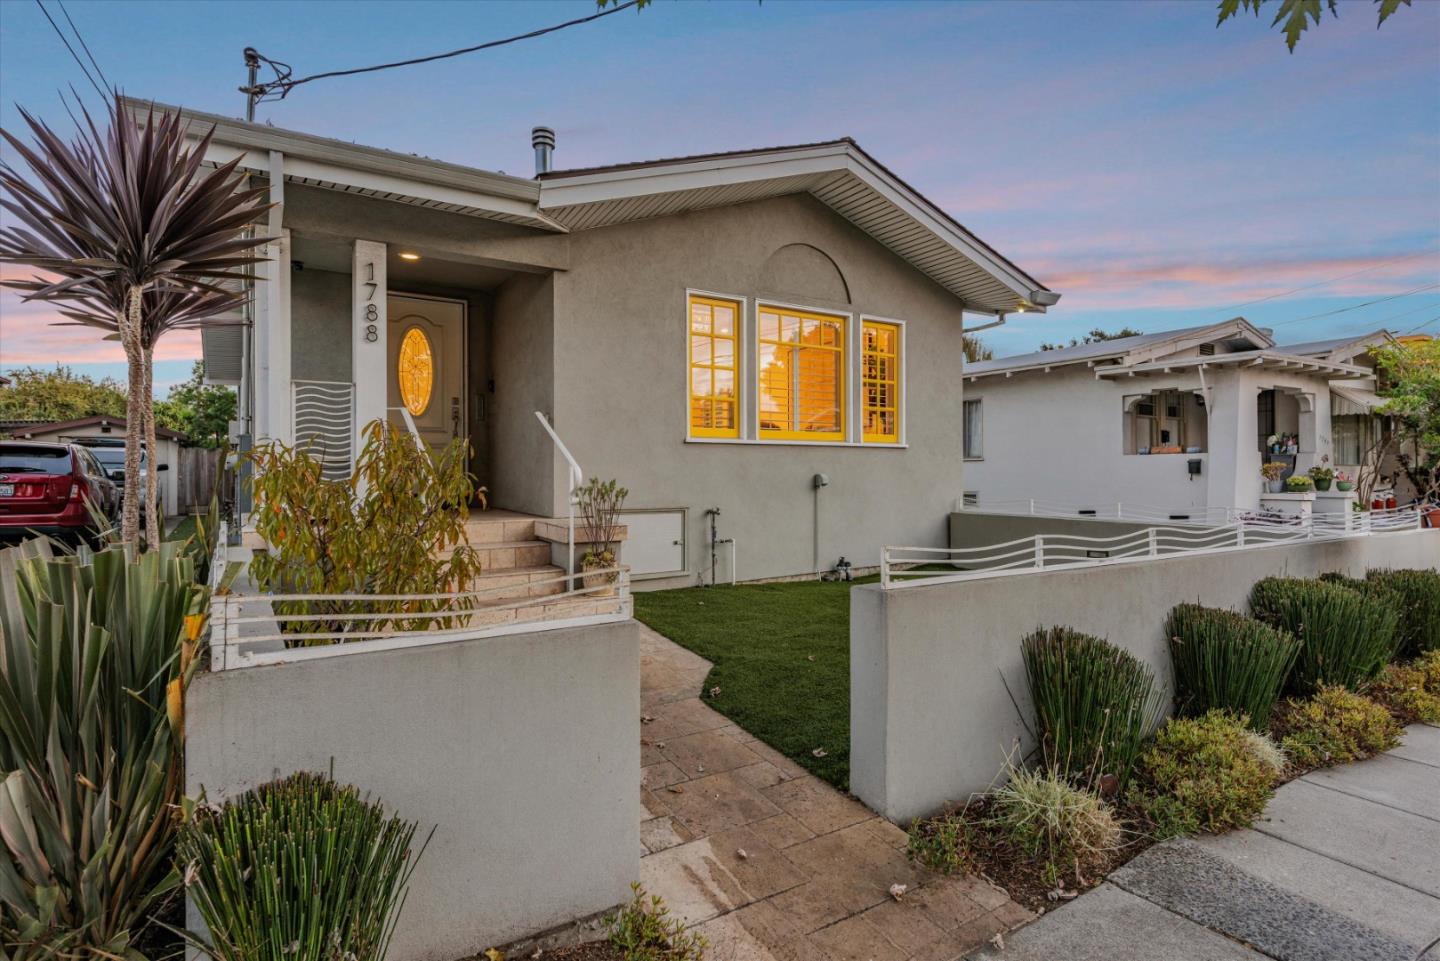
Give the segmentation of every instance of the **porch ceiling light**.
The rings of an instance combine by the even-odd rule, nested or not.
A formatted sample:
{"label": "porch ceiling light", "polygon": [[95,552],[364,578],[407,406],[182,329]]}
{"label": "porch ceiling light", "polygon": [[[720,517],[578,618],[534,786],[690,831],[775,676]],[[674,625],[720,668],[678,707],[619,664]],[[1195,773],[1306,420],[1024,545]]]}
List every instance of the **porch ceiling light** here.
{"label": "porch ceiling light", "polygon": [[400,259],[411,262],[419,261],[421,258],[419,254],[411,252],[402,252],[398,255]]}

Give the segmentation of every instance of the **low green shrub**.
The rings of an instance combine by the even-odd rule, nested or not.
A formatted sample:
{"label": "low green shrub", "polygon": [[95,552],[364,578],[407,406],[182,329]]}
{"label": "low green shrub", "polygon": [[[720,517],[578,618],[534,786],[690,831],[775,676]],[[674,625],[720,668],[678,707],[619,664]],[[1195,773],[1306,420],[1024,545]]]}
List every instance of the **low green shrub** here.
{"label": "low green shrub", "polygon": [[625,961],[702,961],[709,942],[703,936],[687,930],[683,921],[673,917],[660,895],[651,896],[636,882],[631,885],[632,899],[606,920],[608,940]]}
{"label": "low green shrub", "polygon": [[1378,585],[1393,594],[1399,609],[1399,654],[1414,657],[1429,651],[1440,650],[1440,571],[1409,569],[1373,569],[1367,572],[1367,583]]}
{"label": "low green shrub", "polygon": [[1278,706],[1272,718],[1272,732],[1296,766],[1306,769],[1343,763],[1365,758],[1389,749],[1398,743],[1401,728],[1384,706],[1369,698],[1336,686],[1324,686],[1310,698],[1285,700]]}
{"label": "low green shrub", "polygon": [[1217,709],[1197,718],[1175,718],[1159,730],[1152,745],[1139,759],[1137,783],[1131,792],[1131,801],[1153,821],[1158,837],[1194,834],[1200,831],[1218,832],[1251,824],[1262,812],[1278,779],[1273,760],[1261,757],[1245,718]]}
{"label": "low green shrub", "polygon": [[1229,610],[1202,607],[1196,604],[1180,604],[1171,611],[1166,627],[1175,678],[1177,709],[1184,715],[1196,716],[1218,708],[1247,716],[1255,730],[1264,730],[1298,650],[1298,642],[1287,632]]}
{"label": "low green shrub", "polygon": [[216,961],[383,961],[420,852],[411,850],[417,824],[386,816],[382,805],[361,797],[354,787],[337,784],[325,775],[298,773],[247,792],[219,807],[200,806],[181,836],[177,854],[189,881],[188,891],[213,941],[203,949]]}
{"label": "low green shrub", "polygon": [[1421,654],[1412,664],[1421,672],[1424,678],[1423,683],[1426,690],[1431,693],[1440,695],[1440,649],[1432,649]]}
{"label": "low green shrub", "polygon": [[1141,661],[1107,641],[1063,627],[1055,627],[1029,635],[1021,644],[1036,723],[1035,733],[1040,743],[1045,768],[1057,771],[1085,786],[1097,784],[1105,774],[1113,775],[1123,788],[1146,738],[1159,719],[1161,705],[1153,674]]}
{"label": "low green shrub", "polygon": [[1047,880],[1053,883],[1066,873],[1083,876],[1085,866],[1103,858],[1121,843],[1122,829],[1111,808],[1094,793],[1076,788],[1057,770],[1028,770],[1011,766],[1005,784],[991,793],[988,824],[1026,855],[1043,861]]}
{"label": "low green shrub", "polygon": [[1373,678],[1395,654],[1397,611],[1383,599],[1334,583],[1318,580],[1271,577],[1257,582],[1251,592],[1251,608],[1257,618],[1294,636],[1300,644],[1287,686],[1291,691],[1305,696],[1326,685],[1340,685],[1355,691]]}
{"label": "low green shrub", "polygon": [[1427,678],[1425,670],[1416,664],[1393,663],[1387,666],[1366,691],[1367,696],[1380,703],[1403,725],[1420,722],[1440,725],[1440,695],[1427,689]]}
{"label": "low green shrub", "polygon": [[975,862],[973,847],[973,825],[959,813],[948,813],[926,820],[914,819],[908,832],[907,853],[910,858],[926,867],[947,874],[972,872]]}

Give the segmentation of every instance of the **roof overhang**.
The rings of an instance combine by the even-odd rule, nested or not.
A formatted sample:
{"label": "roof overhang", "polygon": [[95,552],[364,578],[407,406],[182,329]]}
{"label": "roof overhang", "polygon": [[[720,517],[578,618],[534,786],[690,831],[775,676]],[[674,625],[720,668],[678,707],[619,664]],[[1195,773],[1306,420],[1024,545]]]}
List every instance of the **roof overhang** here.
{"label": "roof overhang", "polygon": [[969,311],[997,314],[1044,310],[1061,298],[983,242],[851,142],[842,140],[805,146],[741,152],[576,171],[560,171],[542,175],[539,210],[572,231],[804,192],[811,194],[961,299]]}
{"label": "roof overhang", "polygon": [[1335,384],[1331,386],[1332,400],[1332,416],[1367,415],[1386,403],[1386,399],[1381,397],[1371,390],[1345,385]]}
{"label": "roof overhang", "polygon": [[187,134],[197,140],[213,127],[214,131],[207,158],[217,165],[238,158],[240,167],[269,177],[273,171],[272,154],[278,154],[286,182],[557,232],[565,229],[539,213],[537,206],[541,188],[535,181],[308,134],[147,101],[125,98],[124,105],[135,116],[144,118],[152,108],[158,113],[179,113],[188,123]]}
{"label": "roof overhang", "polygon": [[1317,374],[1336,379],[1365,378],[1373,376],[1373,372],[1361,367],[1343,363],[1264,350],[1259,350],[1173,360],[1166,360],[1098,368],[1094,373],[1100,378],[1161,376],[1188,370],[1227,367],[1267,370],[1297,374]]}

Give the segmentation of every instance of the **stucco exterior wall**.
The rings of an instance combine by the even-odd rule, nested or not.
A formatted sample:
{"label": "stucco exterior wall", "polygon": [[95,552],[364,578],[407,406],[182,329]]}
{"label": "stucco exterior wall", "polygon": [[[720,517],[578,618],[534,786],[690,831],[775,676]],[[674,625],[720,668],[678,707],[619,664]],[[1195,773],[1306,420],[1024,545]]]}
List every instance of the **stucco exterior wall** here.
{"label": "stucco exterior wall", "polygon": [[1154,525],[1092,518],[1041,516],[964,511],[951,513],[948,520],[949,530],[948,546],[952,548],[972,548],[999,544],[1039,534],[1105,538],[1116,537],[1145,530]]}
{"label": "stucco exterior wall", "polygon": [[219,802],[288,772],[329,770],[420,825],[419,836],[436,831],[416,870],[389,956],[392,961],[449,961],[610,908],[624,899],[639,867],[638,631],[634,621],[364,653],[198,675],[187,694],[187,793]]}
{"label": "stucco exterior wall", "polygon": [[[819,566],[827,570],[842,554],[857,565],[876,565],[884,543],[942,546],[946,538],[946,516],[960,494],[961,306],[956,299],[810,196],[792,196],[571,234],[571,269],[556,275],[556,425],[588,474],[619,479],[631,492],[628,506],[644,508],[690,507],[689,565],[697,573],[709,568],[707,509],[720,507],[719,536],[737,540],[737,571],[741,580],[799,574],[814,570],[817,530]],[[688,442],[686,288],[748,298],[747,322],[751,327],[757,298],[841,312],[905,321],[906,449],[808,444]],[[811,478],[827,473],[831,483],[816,494]],[[746,392],[746,418],[754,416],[754,391]],[[563,512],[563,490],[558,490],[552,509]],[[754,352],[742,350],[742,363],[754,364]],[[857,366],[853,352],[847,361],[852,379]],[[753,379],[742,369],[741,384]]]}
{"label": "stucco exterior wall", "polygon": [[351,276],[345,273],[308,268],[293,273],[291,280],[291,375],[293,379],[349,383],[352,379],[351,323]]}
{"label": "stucco exterior wall", "polygon": [[851,593],[851,788],[859,798],[898,824],[990,787],[1011,750],[1029,751],[1033,746],[1025,727],[1031,711],[1020,648],[1021,638],[1038,628],[1061,624],[1108,639],[1149,663],[1169,695],[1172,675],[1162,623],[1173,605],[1188,601],[1245,611],[1252,584],[1270,575],[1313,576],[1332,570],[1359,576],[1369,567],[1440,568],[1440,531],[1426,530],[1072,569],[926,585],[886,591],[875,585],[857,586]]}
{"label": "stucco exterior wall", "polygon": [[[566,488],[563,484],[565,474],[551,440],[533,415],[537,410],[553,416],[555,409],[557,331],[554,276],[524,274],[504,282],[495,293],[495,322],[492,329],[494,396],[489,425],[490,451],[490,494],[492,506],[549,517],[564,513]],[[585,353],[590,347],[589,339],[566,341],[566,353]],[[573,432],[560,434],[569,446],[580,440]],[[590,469],[583,457],[579,463]],[[613,379],[625,379],[622,372]]]}

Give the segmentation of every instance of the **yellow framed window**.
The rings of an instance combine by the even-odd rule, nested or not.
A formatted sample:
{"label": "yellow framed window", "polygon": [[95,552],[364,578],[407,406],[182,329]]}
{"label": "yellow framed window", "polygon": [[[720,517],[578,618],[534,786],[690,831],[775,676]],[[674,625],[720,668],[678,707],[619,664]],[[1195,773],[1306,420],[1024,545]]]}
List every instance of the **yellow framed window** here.
{"label": "yellow framed window", "polygon": [[757,309],[759,434],[762,439],[845,441],[845,408],[846,334],[844,317],[762,304]]}
{"label": "yellow framed window", "polygon": [[862,353],[863,441],[877,443],[898,443],[900,436],[900,361],[900,328],[898,324],[865,320],[862,329]]}
{"label": "yellow framed window", "polygon": [[692,294],[688,304],[689,375],[689,432],[692,437],[739,438],[738,366],[741,308],[738,301]]}

